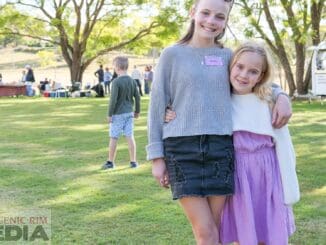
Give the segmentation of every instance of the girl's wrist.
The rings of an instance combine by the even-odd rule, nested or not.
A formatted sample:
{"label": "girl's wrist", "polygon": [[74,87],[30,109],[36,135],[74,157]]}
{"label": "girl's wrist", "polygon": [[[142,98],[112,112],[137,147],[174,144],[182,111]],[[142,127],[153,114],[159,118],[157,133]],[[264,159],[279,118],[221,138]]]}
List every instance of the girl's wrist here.
{"label": "girl's wrist", "polygon": [[290,102],[291,100],[290,96],[285,92],[283,90],[281,93],[280,91],[277,95],[276,100],[278,99],[280,95],[282,95],[286,96],[289,100]]}

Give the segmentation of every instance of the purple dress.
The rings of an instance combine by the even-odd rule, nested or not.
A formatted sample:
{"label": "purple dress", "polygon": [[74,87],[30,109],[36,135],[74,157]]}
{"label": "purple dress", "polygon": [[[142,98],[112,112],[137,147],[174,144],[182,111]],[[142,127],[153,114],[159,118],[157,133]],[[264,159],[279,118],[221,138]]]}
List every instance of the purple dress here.
{"label": "purple dress", "polygon": [[236,131],[233,135],[235,154],[235,194],[227,199],[223,213],[221,227],[221,240],[222,244],[227,244],[233,242],[238,242],[242,245],[255,245],[259,242],[263,242],[267,245],[287,245],[289,236],[295,231],[294,219],[291,207],[285,205],[283,201],[283,195],[280,172],[273,142],[270,136],[256,134],[243,131]]}

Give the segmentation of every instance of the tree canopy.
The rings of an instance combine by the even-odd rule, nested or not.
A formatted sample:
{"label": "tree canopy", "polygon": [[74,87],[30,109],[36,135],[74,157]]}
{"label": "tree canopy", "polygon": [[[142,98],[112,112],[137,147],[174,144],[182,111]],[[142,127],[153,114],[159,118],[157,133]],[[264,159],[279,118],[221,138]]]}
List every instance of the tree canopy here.
{"label": "tree canopy", "polygon": [[168,39],[178,36],[180,28],[184,21],[183,16],[178,13],[180,6],[180,1],[169,1],[169,5],[164,5],[164,1],[158,0],[151,1],[143,0],[115,0],[111,1],[99,0],[51,0],[47,1],[43,0],[12,0],[0,9],[0,24],[1,30],[0,34],[7,35],[15,35],[28,37],[51,43],[60,47],[61,53],[70,70],[71,82],[82,81],[83,71],[97,58],[102,55],[111,51],[125,48],[132,49],[139,52],[145,47],[152,46],[157,47],[163,46]]}
{"label": "tree canopy", "polygon": [[[83,73],[90,63],[103,54],[115,50],[130,50],[136,53],[141,53],[154,47],[159,48],[178,38],[185,20],[185,10],[191,8],[192,0],[92,0],[9,0],[7,4],[0,7],[0,36],[2,33],[9,42],[14,36],[24,36],[51,43],[59,47],[62,55],[70,70],[71,82],[82,81]],[[241,30],[246,36],[260,38],[264,40],[278,59],[284,71],[291,95],[297,90],[300,95],[307,92],[311,76],[311,58],[307,59],[307,48],[312,45],[316,45],[325,39],[325,34],[321,33],[320,21],[325,17],[325,0],[271,0],[239,0],[234,3],[240,7],[244,18],[237,25],[241,25]],[[245,25],[246,21],[250,25]]]}

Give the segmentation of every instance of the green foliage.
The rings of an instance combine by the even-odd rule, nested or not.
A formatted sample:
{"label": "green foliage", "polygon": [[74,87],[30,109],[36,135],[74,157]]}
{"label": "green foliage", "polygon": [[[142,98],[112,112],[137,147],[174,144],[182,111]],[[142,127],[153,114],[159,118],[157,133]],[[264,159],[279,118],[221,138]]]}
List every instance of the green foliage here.
{"label": "green foliage", "polygon": [[11,32],[18,33],[16,32],[27,33],[32,36],[43,36],[46,34],[45,25],[44,23],[37,20],[33,17],[28,15],[26,15],[17,10],[11,5],[7,5],[1,10],[0,15],[0,27],[1,29],[0,34],[5,31],[5,35],[7,35]]}
{"label": "green foliage", "polygon": [[8,44],[15,43],[15,45],[17,45],[22,42],[22,38],[18,37],[14,35],[0,35],[0,45],[4,46],[5,48]]}
{"label": "green foliage", "polygon": [[190,10],[195,1],[196,0],[185,0],[185,6],[187,10]]}
{"label": "green foliage", "polygon": [[244,33],[246,37],[251,38],[254,36],[255,32],[253,28],[252,27],[249,27],[245,28],[243,33]]}
{"label": "green foliage", "polygon": [[20,23],[22,22],[22,18],[20,18],[20,16],[19,12],[14,9],[11,5],[5,5],[0,11],[0,28],[3,29],[4,29],[9,26],[15,26],[15,24]]}

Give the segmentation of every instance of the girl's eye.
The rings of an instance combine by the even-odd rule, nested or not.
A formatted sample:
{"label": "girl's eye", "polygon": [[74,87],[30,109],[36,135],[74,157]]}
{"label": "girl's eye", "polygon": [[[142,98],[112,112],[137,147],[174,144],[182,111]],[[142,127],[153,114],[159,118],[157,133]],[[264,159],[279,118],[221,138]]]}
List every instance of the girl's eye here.
{"label": "girl's eye", "polygon": [[209,12],[205,11],[203,11],[202,14],[206,16],[210,15],[209,14]]}
{"label": "girl's eye", "polygon": [[243,67],[241,64],[237,64],[236,66],[238,69],[242,69]]}
{"label": "girl's eye", "polygon": [[255,70],[251,70],[250,73],[254,75],[256,75],[260,72],[256,70]]}
{"label": "girl's eye", "polygon": [[221,20],[225,20],[225,16],[217,16],[214,18]]}

